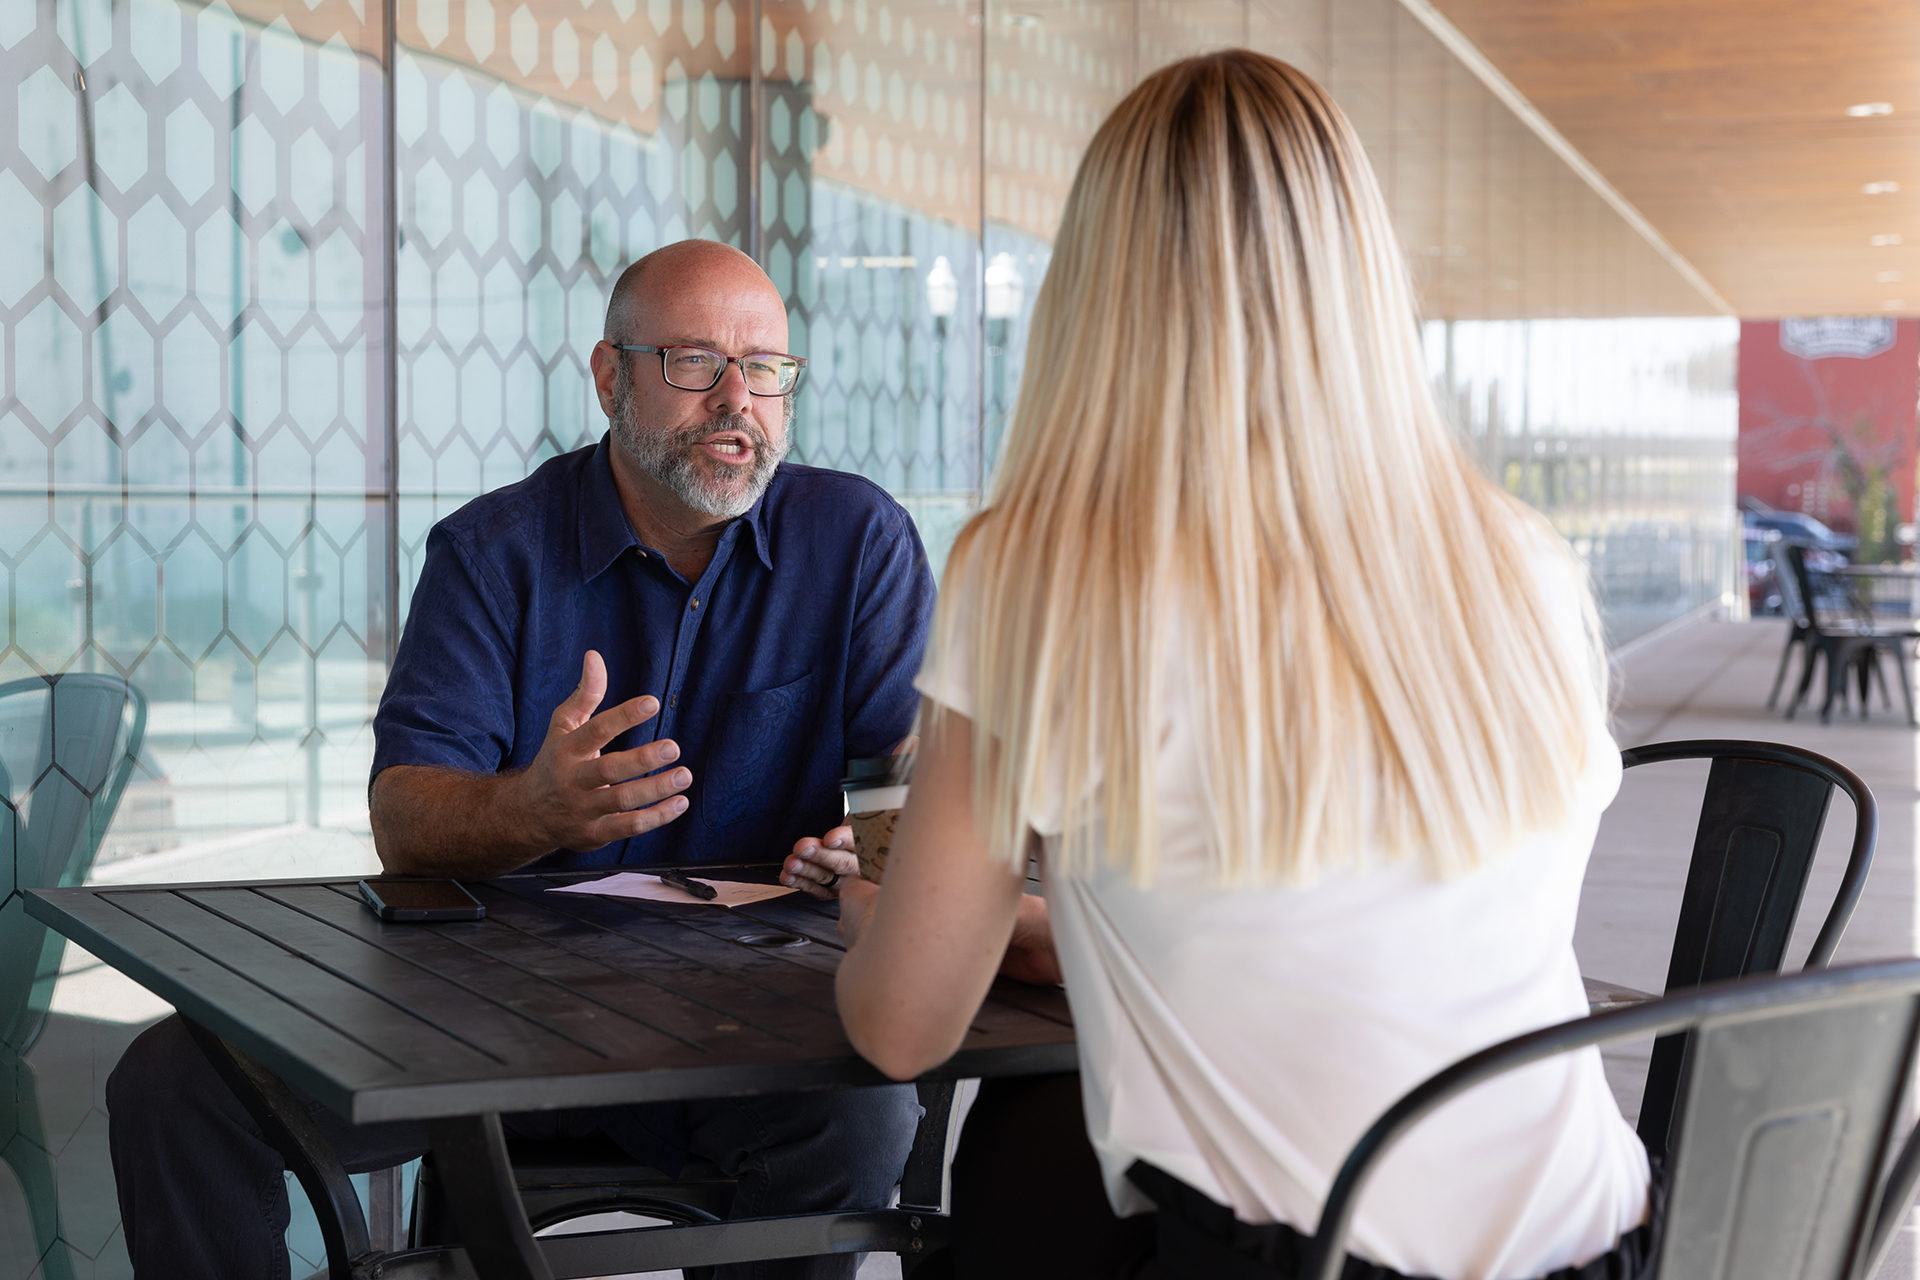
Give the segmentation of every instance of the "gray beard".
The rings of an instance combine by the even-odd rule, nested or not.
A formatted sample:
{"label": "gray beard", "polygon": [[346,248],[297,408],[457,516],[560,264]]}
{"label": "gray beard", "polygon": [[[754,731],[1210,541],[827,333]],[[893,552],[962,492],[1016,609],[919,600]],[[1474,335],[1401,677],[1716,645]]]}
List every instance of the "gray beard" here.
{"label": "gray beard", "polygon": [[[676,430],[643,430],[637,421],[634,400],[623,367],[614,387],[615,412],[611,425],[617,441],[650,476],[669,489],[689,509],[721,519],[733,519],[747,512],[764,492],[788,450],[790,434],[777,447],[752,418],[737,414],[721,414],[708,422]],[[732,477],[711,474],[701,468],[696,451],[701,441],[724,431],[737,432],[747,440],[755,458],[749,471]],[[786,417],[791,418],[790,399]]]}

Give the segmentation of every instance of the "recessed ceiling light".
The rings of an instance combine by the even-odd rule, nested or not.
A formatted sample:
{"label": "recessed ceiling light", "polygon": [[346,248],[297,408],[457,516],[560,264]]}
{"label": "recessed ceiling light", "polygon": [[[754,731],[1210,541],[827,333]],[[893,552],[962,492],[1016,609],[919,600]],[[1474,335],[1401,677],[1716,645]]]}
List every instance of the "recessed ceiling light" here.
{"label": "recessed ceiling light", "polygon": [[1009,27],[1024,28],[1040,27],[1044,20],[1038,15],[1030,13],[1016,13],[1005,14],[1004,21]]}
{"label": "recessed ceiling light", "polygon": [[1905,299],[1891,299],[1885,301],[1882,305],[1884,310],[1895,311],[1905,310],[1906,306]]}
{"label": "recessed ceiling light", "polygon": [[1897,246],[1903,243],[1903,236],[1897,234],[1883,234],[1871,236],[1869,241],[1870,245],[1877,247]]}
{"label": "recessed ceiling light", "polygon": [[1884,102],[1869,102],[1851,105],[1846,110],[1846,114],[1851,117],[1858,118],[1892,115],[1893,109],[1892,104]]}
{"label": "recessed ceiling light", "polygon": [[1897,270],[1879,272],[1876,277],[1878,283],[1890,283],[1901,282],[1904,278],[1902,272]]}
{"label": "recessed ceiling light", "polygon": [[1862,189],[1864,194],[1872,195],[1896,193],[1900,190],[1900,183],[1893,181],[1881,181],[1864,183]]}

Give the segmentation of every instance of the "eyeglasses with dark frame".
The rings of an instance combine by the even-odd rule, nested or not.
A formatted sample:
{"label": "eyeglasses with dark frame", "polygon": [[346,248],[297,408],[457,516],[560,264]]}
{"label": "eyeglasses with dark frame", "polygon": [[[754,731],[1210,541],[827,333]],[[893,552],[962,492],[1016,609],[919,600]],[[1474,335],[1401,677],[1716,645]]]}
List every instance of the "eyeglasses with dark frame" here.
{"label": "eyeglasses with dark frame", "polygon": [[735,357],[703,347],[684,345],[662,347],[634,344],[610,344],[618,351],[656,354],[660,355],[663,380],[677,389],[699,392],[710,390],[721,380],[728,364],[738,364],[750,394],[762,397],[787,396],[796,390],[807,361],[803,358],[783,353],[756,353]]}

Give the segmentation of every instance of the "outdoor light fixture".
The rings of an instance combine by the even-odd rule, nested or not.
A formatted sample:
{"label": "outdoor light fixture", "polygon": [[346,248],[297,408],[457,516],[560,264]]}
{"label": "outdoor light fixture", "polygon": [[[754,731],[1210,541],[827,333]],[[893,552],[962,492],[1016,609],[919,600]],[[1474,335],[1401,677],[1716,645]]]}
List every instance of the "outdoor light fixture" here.
{"label": "outdoor light fixture", "polygon": [[1008,415],[1009,405],[1007,382],[1010,359],[1009,344],[1014,323],[1021,311],[1024,293],[1024,283],[1012,253],[1002,252],[992,255],[984,271],[984,299],[986,352],[990,369],[988,411],[982,455],[984,472],[989,472],[999,455],[999,444]]}
{"label": "outdoor light fixture", "polygon": [[987,266],[984,276],[986,317],[990,320],[1010,320],[1020,313],[1024,291],[1024,282],[1018,271],[1013,255],[1002,252],[994,255]]}
{"label": "outdoor light fixture", "polygon": [[1845,110],[1848,117],[1861,118],[1891,115],[1894,109],[1890,103],[1882,102],[1869,102],[1851,105]]}
{"label": "outdoor light fixture", "polygon": [[928,311],[933,318],[936,343],[934,365],[936,384],[934,395],[935,419],[935,488],[944,490],[947,486],[945,412],[947,393],[946,343],[951,319],[957,308],[959,297],[959,283],[947,256],[937,256],[925,282],[925,294]]}
{"label": "outdoor light fixture", "polygon": [[959,296],[958,280],[946,256],[938,256],[925,281],[925,293],[928,311],[935,319],[943,322],[951,319],[957,307]]}
{"label": "outdoor light fixture", "polygon": [[1862,189],[1864,194],[1872,195],[1896,193],[1900,190],[1900,183],[1893,181],[1881,181],[1864,183]]}

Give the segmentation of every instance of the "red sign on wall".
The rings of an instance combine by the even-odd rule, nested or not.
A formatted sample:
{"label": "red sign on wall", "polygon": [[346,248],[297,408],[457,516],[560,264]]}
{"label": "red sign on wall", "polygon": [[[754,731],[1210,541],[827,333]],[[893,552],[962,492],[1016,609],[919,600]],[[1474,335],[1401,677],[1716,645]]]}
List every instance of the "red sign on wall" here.
{"label": "red sign on wall", "polygon": [[1805,512],[1841,531],[1859,534],[1861,560],[1892,558],[1895,526],[1916,520],[1916,406],[1920,399],[1920,321],[1875,317],[1827,317],[1742,322],[1739,356],[1738,492],[1778,508]]}

